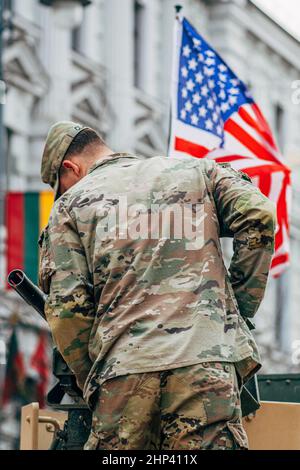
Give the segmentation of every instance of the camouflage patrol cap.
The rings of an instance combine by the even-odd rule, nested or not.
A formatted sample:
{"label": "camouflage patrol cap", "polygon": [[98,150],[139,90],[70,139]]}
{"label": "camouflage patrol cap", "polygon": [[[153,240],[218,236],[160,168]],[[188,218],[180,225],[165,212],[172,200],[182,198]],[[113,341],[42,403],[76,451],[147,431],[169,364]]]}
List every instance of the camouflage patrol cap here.
{"label": "camouflage patrol cap", "polygon": [[50,128],[46,141],[43,154],[41,166],[41,175],[42,181],[48,184],[53,188],[55,195],[55,200],[58,198],[59,180],[58,174],[64,157],[73,140],[79,132],[89,127],[69,121],[61,121],[56,123]]}

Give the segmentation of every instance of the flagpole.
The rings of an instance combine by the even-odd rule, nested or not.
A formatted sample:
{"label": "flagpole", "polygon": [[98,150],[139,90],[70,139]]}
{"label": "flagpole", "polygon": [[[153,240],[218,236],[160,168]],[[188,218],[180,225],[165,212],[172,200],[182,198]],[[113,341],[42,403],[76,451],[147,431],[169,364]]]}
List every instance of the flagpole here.
{"label": "flagpole", "polygon": [[[171,100],[169,111],[169,131],[167,149],[167,155],[170,156],[170,152],[172,136],[172,121],[174,113],[173,104],[174,104],[173,89],[173,82],[175,70],[176,66],[175,67],[176,57],[176,46],[178,38],[178,22],[180,21],[181,17],[181,11],[183,7],[183,6],[179,4],[175,4],[177,5],[174,5],[175,13],[175,23],[173,33],[173,48],[175,48],[175,50],[173,49],[172,67],[171,86],[171,92],[170,96]],[[176,111],[175,114],[176,116]]]}

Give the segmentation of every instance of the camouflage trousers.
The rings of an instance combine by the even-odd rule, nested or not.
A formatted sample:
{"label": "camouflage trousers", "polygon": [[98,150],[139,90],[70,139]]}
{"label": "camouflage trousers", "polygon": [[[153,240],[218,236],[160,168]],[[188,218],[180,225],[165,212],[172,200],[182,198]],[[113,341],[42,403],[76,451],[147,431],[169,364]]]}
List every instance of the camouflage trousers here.
{"label": "camouflage trousers", "polygon": [[159,372],[152,372],[120,376],[107,380],[101,387],[94,411],[92,429],[84,450],[173,450],[194,450],[198,449],[217,450],[248,449],[247,437],[242,425],[239,389],[234,364],[222,362],[208,362],[200,364]]}

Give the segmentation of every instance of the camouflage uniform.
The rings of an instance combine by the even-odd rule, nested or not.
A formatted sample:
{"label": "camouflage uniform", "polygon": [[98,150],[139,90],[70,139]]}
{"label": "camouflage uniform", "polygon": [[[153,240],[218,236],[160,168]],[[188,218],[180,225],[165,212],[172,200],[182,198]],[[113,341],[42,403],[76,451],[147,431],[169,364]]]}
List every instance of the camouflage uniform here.
{"label": "camouflage uniform", "polygon": [[195,449],[218,450],[248,449],[247,437],[241,423],[239,390],[234,365],[229,363],[215,362],[204,363],[158,372],[124,375],[108,380],[101,386],[94,415],[91,434],[85,446],[85,450],[116,450],[133,449],[156,450],[191,450]]}
{"label": "camouflage uniform", "polygon": [[[127,154],[114,154],[102,158],[91,167],[87,175],[57,200],[41,240],[40,285],[48,295],[45,311],[56,345],[75,375],[87,402],[100,414],[103,397],[118,391],[121,385],[135,397],[139,381],[153,380],[153,397],[160,393],[167,398],[170,394],[169,389],[158,392],[158,384],[186,369],[186,375],[192,374],[194,383],[209,383],[199,398],[198,415],[203,402],[220,393],[214,387],[214,379],[204,376],[201,364],[210,362],[234,365],[241,380],[246,382],[260,366],[260,359],[256,344],[245,322],[245,318],[253,317],[263,297],[274,246],[275,206],[235,170],[220,166],[207,158],[199,160],[194,158],[172,159],[161,157],[145,158]],[[158,223],[164,225],[163,216],[175,204],[188,207],[188,217],[192,217],[196,206],[201,208],[202,240],[194,249],[187,249],[191,239],[170,237],[123,237],[124,223],[121,215],[120,196],[125,197],[128,205],[127,232],[136,226],[139,212],[151,214],[153,204],[159,206]],[[205,446],[226,446],[229,439],[226,407],[240,406],[232,394],[226,395],[220,395],[220,406],[213,405],[217,420],[209,418],[206,403],[207,427],[199,434],[198,445],[202,438]],[[222,236],[234,237],[234,253],[228,273],[223,262],[220,240]],[[105,405],[109,410],[107,423],[99,418],[95,426],[97,436],[101,436],[104,428],[109,433],[112,409]],[[49,156],[46,144],[42,172],[46,182],[48,171],[45,165]],[[171,439],[175,446],[194,445],[195,439],[188,437],[177,444]],[[169,424],[176,430],[181,429],[183,416]],[[234,410],[229,418],[235,417],[240,429],[240,419]],[[113,211],[120,217],[115,217],[115,226],[110,225]],[[223,421],[223,431],[212,430]],[[231,365],[231,388],[235,379]],[[214,444],[209,437],[218,436]],[[199,378],[194,375],[199,365]],[[168,404],[161,411],[167,414]],[[195,391],[191,386],[191,401]],[[54,186],[53,177],[49,182]]]}

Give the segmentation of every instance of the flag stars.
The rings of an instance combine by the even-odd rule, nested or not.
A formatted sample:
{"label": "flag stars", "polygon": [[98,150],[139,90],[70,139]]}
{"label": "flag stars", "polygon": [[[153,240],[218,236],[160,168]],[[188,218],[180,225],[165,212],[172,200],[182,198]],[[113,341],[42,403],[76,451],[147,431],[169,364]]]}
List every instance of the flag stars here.
{"label": "flag stars", "polygon": [[218,122],[219,116],[217,112],[213,112],[212,117],[212,118],[215,123]]}
{"label": "flag stars", "polygon": [[189,99],[185,104],[185,108],[187,112],[190,112],[192,110],[192,106],[193,107],[191,102],[190,101]]}
{"label": "flag stars", "polygon": [[223,102],[221,105],[221,109],[223,113],[224,112],[228,111],[230,107],[228,103],[227,102]]}
{"label": "flag stars", "polygon": [[211,95],[214,101],[215,105],[215,109],[219,108],[218,107],[217,102],[218,104],[218,101],[216,93],[213,91],[211,91]]}
{"label": "flag stars", "polygon": [[200,72],[199,72],[195,75],[195,79],[197,83],[201,84],[203,81],[204,77],[202,73]]}
{"label": "flag stars", "polygon": [[201,40],[197,38],[193,38],[193,43],[196,48],[200,46],[201,44]]}
{"label": "flag stars", "polygon": [[221,82],[225,82],[227,81],[227,77],[226,74],[220,73],[218,74],[220,75],[218,75]]}
{"label": "flag stars", "polygon": [[229,96],[228,100],[230,105],[232,106],[236,104],[237,102],[237,97],[235,96],[231,96],[233,95]]}
{"label": "flag stars", "polygon": [[191,122],[193,125],[197,125],[199,120],[198,116],[194,113],[191,117]]}
{"label": "flag stars", "polygon": [[186,119],[187,114],[185,109],[182,109],[180,115],[181,119]]}
{"label": "flag stars", "polygon": [[222,138],[224,134],[224,124],[223,120],[234,111],[239,104],[246,100],[249,95],[246,90],[240,90],[241,82],[222,61],[216,53],[197,35],[187,34],[187,36],[183,36],[184,43],[181,49],[181,63],[179,67],[179,85],[178,118],[190,126],[194,126],[212,133]]}
{"label": "flag stars", "polygon": [[220,125],[219,124],[216,128],[217,133],[218,135],[222,135],[222,126]]}
{"label": "flag stars", "polygon": [[[197,131],[205,137],[207,147],[225,147],[232,131],[236,141],[240,142],[240,148],[248,144],[242,131],[246,131],[247,122],[239,121],[240,129],[230,128],[230,123],[239,108],[249,107],[249,103],[256,104],[246,86],[231,70],[196,31],[183,23],[182,30],[181,44],[176,44],[179,54],[179,64],[176,64],[176,76],[172,77],[172,87],[174,94],[172,101],[173,106],[176,110],[176,117],[182,125],[172,129],[172,134],[185,139],[187,143],[195,140]],[[265,131],[263,124],[256,132],[259,142],[261,142],[260,137]],[[235,155],[230,154],[231,158]]]}
{"label": "flag stars", "polygon": [[208,85],[205,85],[201,87],[201,95],[204,95],[202,96],[207,97],[209,92],[209,90],[207,86]]}
{"label": "flag stars", "polygon": [[192,91],[193,91],[193,90],[195,86],[195,84],[192,79],[190,79],[186,82],[186,86],[187,90]]}
{"label": "flag stars", "polygon": [[213,108],[214,110],[214,100],[211,98],[210,97],[207,101],[207,105],[208,109],[212,110]]}
{"label": "flag stars", "polygon": [[181,73],[184,78],[187,78],[188,76],[188,70],[184,65],[181,69]]}
{"label": "flag stars", "polygon": [[190,61],[189,59],[188,65],[190,70],[191,69],[192,71],[196,70],[197,64],[196,60],[193,57]]}
{"label": "flag stars", "polygon": [[236,78],[235,79],[231,79],[230,81],[233,86],[236,87],[240,84],[240,80]]}
{"label": "flag stars", "polygon": [[187,45],[183,47],[183,54],[185,57],[189,57],[191,52],[191,50],[189,46]]}
{"label": "flag stars", "polygon": [[219,96],[220,99],[225,100],[227,95],[226,94],[225,90],[223,89],[221,89],[218,96]]}
{"label": "flag stars", "polygon": [[209,77],[213,76],[214,74],[214,68],[209,68],[205,66],[204,69],[204,74]]}
{"label": "flag stars", "polygon": [[201,106],[198,111],[200,117],[201,117],[205,118],[207,113],[207,109],[203,106]]}
{"label": "flag stars", "polygon": [[207,130],[212,130],[213,128],[213,123],[211,119],[207,119],[205,122],[205,126]]}
{"label": "flag stars", "polygon": [[205,61],[206,65],[211,66],[211,65],[215,65],[215,59],[208,57]]}
{"label": "flag stars", "polygon": [[199,93],[198,92],[194,94],[192,99],[193,103],[198,105],[200,103],[201,99],[201,97]]}
{"label": "flag stars", "polygon": [[186,88],[182,88],[182,89],[181,93],[183,98],[187,98],[188,94],[188,92]]}

